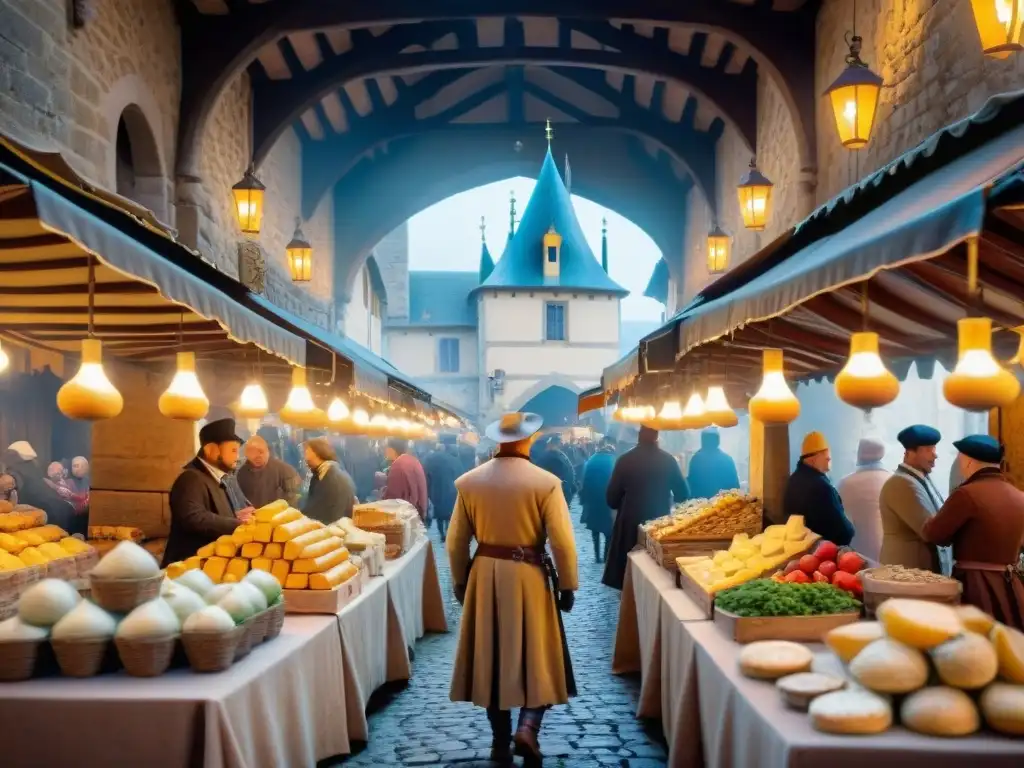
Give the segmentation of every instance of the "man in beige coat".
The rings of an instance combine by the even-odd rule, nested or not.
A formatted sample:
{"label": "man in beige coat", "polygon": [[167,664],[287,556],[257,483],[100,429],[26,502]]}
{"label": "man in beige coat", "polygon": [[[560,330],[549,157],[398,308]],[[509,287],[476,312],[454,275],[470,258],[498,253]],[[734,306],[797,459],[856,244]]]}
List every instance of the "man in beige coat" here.
{"label": "man in beige coat", "polygon": [[923,425],[914,425],[901,431],[896,437],[905,450],[903,461],[882,487],[879,499],[883,536],[880,557],[880,563],[942,572],[938,549],[922,539],[924,524],[935,515],[943,504],[943,499],[930,477],[937,458],[936,446],[942,437],[937,429]]}
{"label": "man in beige coat", "polygon": [[[457,597],[463,608],[450,697],[454,701],[469,701],[486,709],[493,733],[492,761],[506,764],[511,761],[511,708],[521,708],[515,739],[515,753],[524,757],[526,765],[539,765],[541,758],[537,737],[544,712],[552,705],[566,703],[576,691],[559,611],[570,611],[578,584],[576,549],[568,509],[559,478],[529,462],[529,448],[543,422],[539,415],[513,412],[487,428],[485,435],[501,445],[494,459],[461,476],[456,482],[457,498],[446,542]],[[470,540],[477,539],[476,555],[470,560]],[[545,552],[545,542],[550,543],[551,557]]]}

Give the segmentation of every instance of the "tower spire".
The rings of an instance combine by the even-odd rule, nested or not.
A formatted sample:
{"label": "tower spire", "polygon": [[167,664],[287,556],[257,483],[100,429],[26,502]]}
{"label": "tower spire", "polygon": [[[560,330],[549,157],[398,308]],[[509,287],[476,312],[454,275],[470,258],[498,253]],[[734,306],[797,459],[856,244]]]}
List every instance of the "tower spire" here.
{"label": "tower spire", "polygon": [[607,231],[607,221],[606,217],[602,217],[602,238],[601,261],[602,267],[606,274],[608,273],[608,254]]}
{"label": "tower spire", "polygon": [[481,233],[481,241],[485,243],[486,241],[485,231],[486,229],[485,217],[481,215],[479,228]]}
{"label": "tower spire", "polygon": [[514,191],[513,189],[510,193],[510,211],[508,239],[510,242],[515,234],[516,218],[516,199]]}
{"label": "tower spire", "polygon": [[494,262],[487,246],[485,232],[486,228],[485,217],[481,216],[479,228],[481,232],[481,251],[479,267],[479,280],[481,284],[490,276],[494,269]]}
{"label": "tower spire", "polygon": [[550,149],[554,133],[552,128],[550,119],[546,119],[545,135],[547,140],[548,148]]}

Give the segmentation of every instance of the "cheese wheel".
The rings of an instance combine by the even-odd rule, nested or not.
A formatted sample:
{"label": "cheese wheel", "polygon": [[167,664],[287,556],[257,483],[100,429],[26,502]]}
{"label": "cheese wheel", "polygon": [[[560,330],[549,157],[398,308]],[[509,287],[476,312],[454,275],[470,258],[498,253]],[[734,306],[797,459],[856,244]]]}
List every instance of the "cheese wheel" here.
{"label": "cheese wheel", "polygon": [[884,638],[868,644],[849,664],[849,671],[859,683],[870,690],[882,693],[908,693],[924,686],[928,677],[928,662],[921,651],[889,638]]}
{"label": "cheese wheel", "polygon": [[779,690],[784,700],[789,706],[806,711],[811,701],[821,695],[843,689],[846,685],[846,681],[842,678],[830,675],[812,672],[804,672],[783,677],[776,681],[776,686]]}
{"label": "cheese wheel", "polygon": [[998,658],[995,648],[987,638],[974,632],[967,632],[932,649],[930,654],[939,677],[945,685],[968,690],[980,689],[994,680],[998,671]]}
{"label": "cheese wheel", "polygon": [[1024,685],[1018,685],[996,682],[986,688],[980,698],[980,707],[986,723],[992,729],[1001,733],[1018,736],[1024,736]]}
{"label": "cheese wheel", "polygon": [[745,646],[739,654],[739,663],[741,672],[748,677],[774,680],[787,675],[808,671],[813,661],[813,653],[804,645],[786,641],[758,641]]}
{"label": "cheese wheel", "polygon": [[995,623],[995,621],[993,617],[973,605],[967,604],[953,607],[966,629],[973,632],[983,635],[988,635]]}
{"label": "cheese wheel", "polygon": [[828,733],[858,735],[876,734],[887,730],[892,722],[892,710],[890,704],[883,698],[868,691],[852,689],[827,694],[814,698],[809,707],[809,713],[812,724],[817,730]]}
{"label": "cheese wheel", "polygon": [[836,655],[844,663],[848,663],[870,643],[885,636],[883,627],[879,622],[869,621],[856,622],[831,629],[824,637],[824,642]]}
{"label": "cheese wheel", "polygon": [[911,730],[928,735],[952,737],[966,736],[978,730],[980,726],[980,717],[972,700],[961,690],[945,686],[925,688],[910,695],[904,700],[900,708],[900,717],[902,725]]}
{"label": "cheese wheel", "polygon": [[989,637],[995,648],[999,663],[999,675],[1009,681],[1016,683],[1024,683],[1024,633],[1016,629],[997,623],[991,631]]}
{"label": "cheese wheel", "polygon": [[895,598],[884,601],[877,609],[876,616],[884,627],[888,636],[914,648],[926,650],[936,646],[954,637],[964,631],[964,627],[956,611],[950,606],[921,600]]}

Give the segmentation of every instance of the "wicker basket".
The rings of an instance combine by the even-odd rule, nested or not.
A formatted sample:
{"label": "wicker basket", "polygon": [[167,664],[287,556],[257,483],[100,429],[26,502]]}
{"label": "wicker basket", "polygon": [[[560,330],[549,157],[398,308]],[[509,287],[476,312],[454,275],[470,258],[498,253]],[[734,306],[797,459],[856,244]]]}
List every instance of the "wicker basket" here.
{"label": "wicker basket", "polygon": [[240,639],[247,631],[242,624],[229,631],[196,631],[182,633],[181,640],[190,666],[194,671],[202,673],[212,673],[224,671],[230,667],[235,659],[236,649]]}
{"label": "wicker basket", "polygon": [[77,566],[75,556],[68,555],[68,556],[52,560],[47,563],[47,577],[67,581],[69,581],[77,577]]}
{"label": "wicker basket", "polygon": [[244,624],[249,625],[251,636],[251,646],[255,647],[265,640],[267,633],[270,616],[269,608],[255,614],[247,619]]}
{"label": "wicker basket", "polygon": [[44,644],[44,639],[36,640],[17,640],[0,642],[0,682],[9,682],[22,681],[31,678],[35,669],[40,647]]}
{"label": "wicker basket", "polygon": [[962,587],[961,582],[951,579],[935,582],[897,582],[873,578],[872,569],[861,572],[863,595],[862,599],[867,617],[874,618],[877,608],[885,601],[891,598],[908,598],[952,605],[958,605],[961,599]]}
{"label": "wicker basket", "polygon": [[248,620],[239,625],[240,631],[233,660],[237,661],[243,658],[249,654],[253,646],[253,626]]}
{"label": "wicker basket", "polygon": [[98,578],[94,575],[90,575],[90,582],[92,599],[101,607],[108,611],[116,613],[128,613],[141,604],[159,596],[160,588],[164,577],[162,573],[158,573],[152,576],[136,579],[106,579]]}
{"label": "wicker basket", "polygon": [[169,668],[174,652],[177,639],[177,634],[168,636],[151,638],[114,638],[122,664],[128,674],[138,677],[153,677],[161,675]]}
{"label": "wicker basket", "polygon": [[89,574],[99,561],[99,553],[94,547],[88,551],[80,553],[74,556],[76,570],[79,578],[88,578]]}
{"label": "wicker basket", "polygon": [[280,635],[283,627],[285,616],[285,606],[283,596],[279,600],[268,608],[268,619],[265,640],[269,641]]}
{"label": "wicker basket", "polygon": [[84,678],[95,676],[100,672],[109,643],[109,638],[94,639],[51,640],[52,647],[62,674],[69,677]]}

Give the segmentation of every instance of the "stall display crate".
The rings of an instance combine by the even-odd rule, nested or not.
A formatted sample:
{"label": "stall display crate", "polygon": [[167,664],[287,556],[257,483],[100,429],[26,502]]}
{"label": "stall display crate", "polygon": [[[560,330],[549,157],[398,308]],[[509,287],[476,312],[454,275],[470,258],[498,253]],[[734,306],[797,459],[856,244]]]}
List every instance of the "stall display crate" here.
{"label": "stall display crate", "polygon": [[650,537],[646,537],[646,550],[653,560],[664,568],[671,571],[677,571],[676,558],[686,556],[712,555],[717,550],[728,549],[732,542],[732,538],[708,537],[692,537],[684,539],[660,540]]}
{"label": "stall display crate", "polygon": [[357,598],[361,594],[364,581],[361,573],[352,577],[342,584],[330,590],[283,590],[286,613],[309,614],[337,614],[347,605]]}
{"label": "stall display crate", "polygon": [[824,635],[834,628],[859,621],[861,615],[860,611],[808,616],[744,617],[714,606],[714,621],[729,638],[740,644],[766,640],[785,640],[797,642],[821,642]]}

